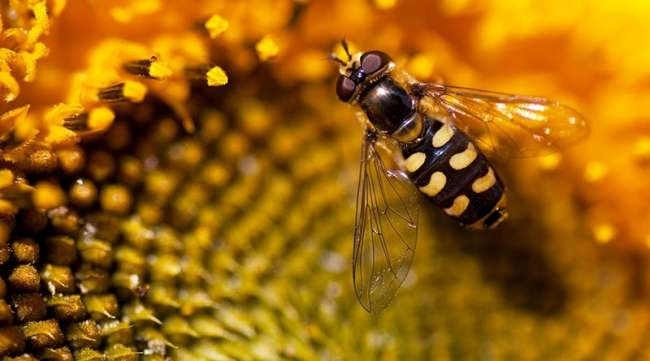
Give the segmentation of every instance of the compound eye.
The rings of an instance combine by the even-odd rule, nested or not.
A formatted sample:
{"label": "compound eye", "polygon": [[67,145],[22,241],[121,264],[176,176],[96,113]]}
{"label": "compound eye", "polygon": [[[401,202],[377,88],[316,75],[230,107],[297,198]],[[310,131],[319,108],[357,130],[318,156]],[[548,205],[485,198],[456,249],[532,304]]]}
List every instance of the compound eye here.
{"label": "compound eye", "polygon": [[363,54],[360,60],[361,64],[361,69],[367,74],[372,74],[383,68],[387,64],[392,60],[387,54],[380,51],[370,51]]}
{"label": "compound eye", "polygon": [[356,88],[356,83],[351,79],[342,75],[338,77],[336,89],[337,95],[342,102],[348,102],[352,96]]}

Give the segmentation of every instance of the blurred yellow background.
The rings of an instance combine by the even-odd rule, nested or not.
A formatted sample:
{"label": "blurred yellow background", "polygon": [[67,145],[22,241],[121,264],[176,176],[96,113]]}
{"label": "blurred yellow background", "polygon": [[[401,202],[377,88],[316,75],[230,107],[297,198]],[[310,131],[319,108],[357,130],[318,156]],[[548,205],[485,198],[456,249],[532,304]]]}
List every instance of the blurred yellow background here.
{"label": "blurred yellow background", "polygon": [[[0,235],[0,355],[27,359],[136,360],[283,360],[644,360],[650,358],[650,284],[648,280],[650,236],[650,106],[650,3],[643,1],[385,0],[115,1],[8,1],[1,4],[0,71],[1,106]],[[393,304],[377,318],[366,314],[353,297],[350,265],[360,130],[352,108],[337,101],[334,90],[337,68],[325,58],[344,37],[358,50],[382,49],[419,80],[553,98],[577,108],[591,122],[590,138],[561,154],[498,164],[510,194],[510,220],[493,232],[464,231],[429,205],[421,217],[421,234],[412,273]]]}

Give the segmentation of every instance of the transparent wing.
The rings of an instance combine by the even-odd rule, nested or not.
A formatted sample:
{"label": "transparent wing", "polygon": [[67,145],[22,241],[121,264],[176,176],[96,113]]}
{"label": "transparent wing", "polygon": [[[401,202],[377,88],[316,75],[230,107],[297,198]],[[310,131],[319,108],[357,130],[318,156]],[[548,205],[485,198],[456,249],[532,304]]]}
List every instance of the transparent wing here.
{"label": "transparent wing", "polygon": [[375,140],[373,136],[365,138],[362,148],[359,184],[358,189],[353,255],[353,279],[356,296],[365,309],[372,313],[378,313],[388,305],[406,277],[413,259],[417,237],[417,224],[419,208],[419,194],[406,175],[400,169],[387,169],[380,153],[394,148],[389,156],[401,157],[401,152],[383,140]]}
{"label": "transparent wing", "polygon": [[473,139],[483,152],[499,158],[515,158],[539,156],[553,153],[576,143],[588,135],[589,131],[588,123],[577,111],[560,103],[543,98],[514,95],[436,84],[424,84],[428,95],[440,106],[451,115],[455,126]]}

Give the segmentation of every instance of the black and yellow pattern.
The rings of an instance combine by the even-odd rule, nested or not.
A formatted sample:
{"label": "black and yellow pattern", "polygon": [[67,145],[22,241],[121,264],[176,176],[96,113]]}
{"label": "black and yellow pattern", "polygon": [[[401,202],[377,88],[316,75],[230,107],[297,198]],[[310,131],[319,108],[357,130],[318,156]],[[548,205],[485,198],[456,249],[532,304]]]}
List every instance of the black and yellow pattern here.
{"label": "black and yellow pattern", "polygon": [[444,210],[446,214],[458,220],[461,224],[477,228],[493,228],[506,218],[504,206],[505,198],[505,187],[487,159],[464,134],[451,125],[432,118],[426,118],[424,135],[416,142],[403,146],[403,154],[409,176],[420,191],[429,197],[433,203]]}

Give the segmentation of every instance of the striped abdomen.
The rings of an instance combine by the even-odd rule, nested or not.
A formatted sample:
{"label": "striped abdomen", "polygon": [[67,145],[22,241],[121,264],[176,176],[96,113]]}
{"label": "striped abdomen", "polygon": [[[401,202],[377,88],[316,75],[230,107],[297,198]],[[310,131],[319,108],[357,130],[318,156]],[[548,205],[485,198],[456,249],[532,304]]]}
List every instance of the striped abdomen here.
{"label": "striped abdomen", "polygon": [[450,216],[458,220],[462,225],[482,229],[495,227],[507,217],[505,209],[506,201],[504,186],[493,168],[485,157],[464,134],[450,125],[434,119],[425,119],[425,134],[418,142],[403,146],[403,153],[409,175],[414,184],[438,206]]}

